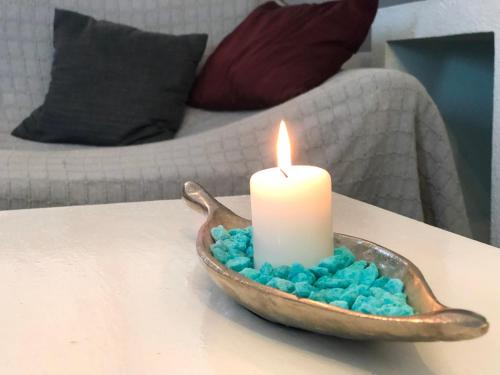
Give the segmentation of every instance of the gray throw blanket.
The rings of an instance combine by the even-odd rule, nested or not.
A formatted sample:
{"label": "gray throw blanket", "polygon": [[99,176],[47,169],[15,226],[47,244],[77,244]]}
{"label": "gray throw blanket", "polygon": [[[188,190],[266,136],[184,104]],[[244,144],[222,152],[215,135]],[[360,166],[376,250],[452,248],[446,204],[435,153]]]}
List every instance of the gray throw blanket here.
{"label": "gray throw blanket", "polygon": [[224,126],[213,126],[215,116],[226,122],[228,114],[206,112],[205,118],[215,129],[155,144],[114,148],[98,148],[64,145],[42,145],[20,140],[10,140],[0,151],[0,208],[5,209],[179,198],[182,182],[195,179],[216,195],[246,194],[249,190],[249,178],[255,171],[275,165],[275,137],[279,120],[283,118],[288,121],[294,144],[294,163],[319,165],[332,173],[335,191],[398,213],[465,235],[470,234],[463,198],[445,126],[434,103],[416,79],[401,72],[377,69],[343,71],[321,86],[280,106],[262,112],[242,115]]}
{"label": "gray throw blanket", "polygon": [[248,113],[218,113],[189,109],[177,139],[148,145],[113,148],[99,148],[70,145],[39,144],[12,137],[9,132],[42,103],[48,86],[52,56],[52,18],[56,6],[152,31],[170,33],[209,32],[208,54],[262,0],[206,0],[194,3],[183,0],[162,0],[151,2],[119,0],[0,0],[0,39],[0,209],[22,208],[179,198],[182,182],[195,179],[216,195],[248,194],[250,176],[255,171],[275,165],[275,136],[280,118],[288,120],[293,137],[295,163],[319,165],[333,174],[334,191],[461,234],[470,234],[463,198],[445,126],[434,104],[422,86],[411,76],[395,71],[371,69],[344,71],[315,89],[284,104],[265,111]]}

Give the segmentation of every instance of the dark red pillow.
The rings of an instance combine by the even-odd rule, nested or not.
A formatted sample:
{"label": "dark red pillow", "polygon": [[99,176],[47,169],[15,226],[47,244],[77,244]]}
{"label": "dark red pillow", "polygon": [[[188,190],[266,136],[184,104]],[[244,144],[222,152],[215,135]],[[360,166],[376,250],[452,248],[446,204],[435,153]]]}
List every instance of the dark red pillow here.
{"label": "dark red pillow", "polygon": [[316,4],[307,4],[283,7],[274,2],[268,2],[256,8],[235,30],[224,39],[207,61],[195,83],[191,93],[190,104],[196,107],[214,110],[244,110],[265,108],[279,104],[317,86],[339,71],[341,67],[359,48],[367,36],[378,7],[378,0],[342,0]]}

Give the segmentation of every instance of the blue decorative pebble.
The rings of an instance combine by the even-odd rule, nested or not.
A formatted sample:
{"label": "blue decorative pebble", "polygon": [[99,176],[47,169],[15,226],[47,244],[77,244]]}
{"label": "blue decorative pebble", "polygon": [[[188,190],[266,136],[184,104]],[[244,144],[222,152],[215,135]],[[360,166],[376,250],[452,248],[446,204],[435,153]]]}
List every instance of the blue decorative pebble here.
{"label": "blue decorative pebble", "polygon": [[248,246],[249,239],[246,234],[241,233],[239,233],[231,237],[234,243],[233,246],[240,251],[245,252]]}
{"label": "blue decorative pebble", "polygon": [[234,228],[232,229],[231,229],[227,231],[229,235],[234,237],[240,234],[245,233],[244,230],[238,228]]}
{"label": "blue decorative pebble", "polygon": [[270,263],[266,262],[261,266],[261,267],[259,271],[263,274],[269,274],[269,275],[273,274],[273,267]]}
{"label": "blue decorative pebble", "polygon": [[323,289],[326,303],[329,303],[337,300],[341,300],[343,298],[341,297],[345,292],[345,290],[341,288],[333,288],[331,289]]}
{"label": "blue decorative pebble", "polygon": [[260,272],[259,272],[253,268],[246,268],[239,272],[242,274],[242,275],[252,280],[257,281],[260,276]]}
{"label": "blue decorative pebble", "polygon": [[287,293],[292,293],[301,298],[305,298],[366,314],[373,314],[389,316],[407,316],[415,313],[412,307],[408,305],[403,282],[399,279],[380,276],[378,267],[373,263],[368,264],[365,260],[357,260],[352,252],[345,246],[336,248],[332,256],[324,259],[316,266],[306,269],[302,264],[294,263],[289,266],[279,266],[275,268],[270,263],[264,263],[259,270],[255,269],[253,263],[253,244],[252,239],[253,231],[252,227],[240,229],[236,228],[228,230],[221,226],[211,228],[211,234],[215,241],[210,247],[213,255],[220,263],[254,281],[280,290]]}
{"label": "blue decorative pebble", "polygon": [[273,276],[268,274],[264,274],[260,273],[260,275],[257,279],[256,281],[264,285],[268,285],[267,284],[273,277]]}
{"label": "blue decorative pebble", "polygon": [[384,305],[380,307],[377,311],[378,315],[395,316],[409,316],[414,314],[414,311],[412,307],[406,304],[404,305]]}
{"label": "blue decorative pebble", "polygon": [[407,297],[406,293],[402,292],[397,292],[399,293],[394,293],[393,296],[398,299],[398,300],[401,304],[401,302],[406,302],[407,298]]}
{"label": "blue decorative pebble", "polygon": [[312,272],[308,270],[304,270],[303,272],[298,273],[293,276],[289,275],[289,280],[293,282],[300,282],[304,281],[310,283],[308,284],[312,284],[315,282],[316,278]]}
{"label": "blue decorative pebble", "polygon": [[359,295],[364,295],[368,296],[371,294],[369,288],[365,285],[360,285],[352,284],[347,288],[345,289],[343,295],[338,299],[346,301],[348,303],[349,307],[351,307]]}
{"label": "blue decorative pebble", "polygon": [[227,252],[224,248],[217,244],[213,244],[212,246],[211,244],[211,249],[212,253],[216,259],[220,262],[224,264],[229,260],[229,256]]}
{"label": "blue decorative pebble", "polygon": [[383,298],[384,294],[387,293],[384,289],[377,287],[372,286],[369,290],[370,290],[371,295],[376,298],[379,299]]}
{"label": "blue decorative pebble", "polygon": [[378,309],[377,307],[373,302],[373,297],[368,297],[363,295],[359,295],[356,299],[352,306],[352,310],[355,311],[367,314],[377,314]]}
{"label": "blue decorative pebble", "polygon": [[383,304],[393,304],[398,305],[406,301],[406,295],[402,296],[387,292],[381,297]]}
{"label": "blue decorative pebble", "polygon": [[280,290],[289,293],[293,293],[295,290],[295,285],[291,281],[284,279],[279,278],[277,277],[273,277],[266,285]]}
{"label": "blue decorative pebble", "polygon": [[353,263],[356,259],[354,255],[347,247],[343,246],[343,247],[336,248],[334,251],[334,256],[336,256],[340,258],[340,268],[344,268],[347,267]]}
{"label": "blue decorative pebble", "polygon": [[308,298],[313,290],[313,289],[312,285],[307,282],[299,282],[295,283],[295,290],[294,294],[301,298]]}
{"label": "blue decorative pebble", "polygon": [[357,284],[361,278],[362,271],[367,264],[367,261],[361,260],[353,263],[349,266],[345,268],[341,269],[335,273],[335,277],[341,279],[349,280],[353,284]]}
{"label": "blue decorative pebble", "polygon": [[368,286],[372,285],[377,278],[379,274],[379,273],[378,269],[374,263],[371,263],[368,267],[362,270],[360,275],[359,282],[361,284],[367,285]]}
{"label": "blue decorative pebble", "polygon": [[382,288],[386,285],[389,280],[389,278],[385,277],[380,277],[374,281],[372,285],[372,287],[375,287]]}
{"label": "blue decorative pebble", "polygon": [[322,302],[329,303],[336,300],[340,300],[345,292],[345,290],[341,288],[333,288],[331,289],[326,289],[316,290],[312,292],[309,298],[317,301]]}
{"label": "blue decorative pebble", "polygon": [[230,235],[222,225],[219,225],[219,226],[212,228],[211,233],[213,238],[217,241],[227,239],[231,238],[230,237]]}
{"label": "blue decorative pebble", "polygon": [[315,266],[311,268],[310,269],[310,270],[318,279],[322,277],[322,276],[326,276],[330,274],[328,268],[325,267]]}
{"label": "blue decorative pebble", "polygon": [[282,265],[284,266],[279,266],[273,269],[273,276],[278,277],[284,279],[288,279],[290,271],[290,267],[286,265]]}
{"label": "blue decorative pebble", "polygon": [[239,249],[235,247],[229,247],[229,249],[227,252],[229,259],[240,257],[245,257],[247,256],[246,251],[242,251]]}
{"label": "blue decorative pebble", "polygon": [[399,293],[403,291],[404,285],[402,281],[398,279],[393,278],[389,280],[383,288],[387,291],[391,293]]}
{"label": "blue decorative pebble", "polygon": [[292,263],[290,267],[289,274],[289,278],[291,279],[297,275],[304,272],[306,270],[304,266],[302,264],[298,263]]}
{"label": "blue decorative pebble", "polygon": [[237,257],[227,261],[226,266],[232,270],[236,272],[239,272],[246,268],[250,267],[252,263],[251,259],[247,257]]}
{"label": "blue decorative pebble", "polygon": [[308,298],[315,301],[322,302],[326,302],[324,290],[316,290],[311,292]]}
{"label": "blue decorative pebble", "polygon": [[339,279],[331,275],[327,275],[320,278],[315,282],[314,286],[320,289],[335,288],[344,288],[348,287],[350,284],[349,280]]}
{"label": "blue decorative pebble", "polygon": [[324,259],[319,263],[320,268],[321,267],[327,268],[329,272],[333,274],[339,270],[349,266],[354,262],[355,258],[353,254],[349,252],[350,256],[345,250],[345,248],[340,248],[335,250],[334,255]]}

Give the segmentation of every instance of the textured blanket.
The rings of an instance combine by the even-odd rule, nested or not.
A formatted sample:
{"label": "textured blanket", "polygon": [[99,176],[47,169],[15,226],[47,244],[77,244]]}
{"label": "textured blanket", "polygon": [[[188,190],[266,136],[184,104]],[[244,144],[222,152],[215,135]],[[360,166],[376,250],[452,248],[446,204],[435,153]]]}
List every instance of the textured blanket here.
{"label": "textured blanket", "polygon": [[[212,37],[208,51],[259,1],[208,0],[191,12],[187,7],[194,2],[167,0],[149,4],[143,13],[125,1],[99,0],[83,2],[67,1],[0,0],[0,23],[10,26],[0,29],[0,209],[7,209],[178,198],[185,180],[196,180],[216,195],[244,194],[249,192],[249,178],[254,171],[275,165],[275,136],[280,118],[288,119],[294,147],[294,162],[322,166],[333,174],[334,191],[464,235],[471,235],[463,198],[445,126],[434,103],[416,79],[400,72],[374,69],[344,71],[317,88],[280,106],[256,113],[217,113],[189,110],[177,139],[148,145],[108,148],[39,144],[14,138],[8,133],[43,100],[50,74],[50,24],[54,5],[61,5],[93,15],[159,31],[170,32],[209,31]],[[228,21],[222,24],[215,20],[217,15]],[[161,19],[175,19],[172,26]]]}

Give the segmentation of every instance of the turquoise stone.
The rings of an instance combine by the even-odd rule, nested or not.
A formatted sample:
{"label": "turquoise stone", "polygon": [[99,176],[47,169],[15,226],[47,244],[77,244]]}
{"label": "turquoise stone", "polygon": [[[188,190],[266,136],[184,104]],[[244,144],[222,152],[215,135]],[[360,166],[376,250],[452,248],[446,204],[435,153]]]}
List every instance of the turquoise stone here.
{"label": "turquoise stone", "polygon": [[380,277],[374,281],[372,285],[372,287],[377,287],[382,288],[386,285],[389,280],[389,278],[385,277]]}
{"label": "turquoise stone", "polygon": [[310,268],[310,270],[318,279],[322,277],[322,276],[326,276],[330,274],[328,268],[324,267],[317,266]]}
{"label": "turquoise stone", "polygon": [[295,290],[294,294],[301,298],[308,298],[313,290],[313,289],[312,285],[307,282],[299,282],[295,283]]}
{"label": "turquoise stone", "polygon": [[328,303],[338,300],[339,300],[343,299],[340,297],[345,293],[344,289],[340,288],[334,288],[330,289],[323,289],[325,297],[325,301]]}
{"label": "turquoise stone", "polygon": [[334,256],[340,257],[341,261],[340,267],[343,268],[347,267],[353,263],[356,259],[354,255],[347,247],[343,246],[343,247],[336,248],[334,251]]}
{"label": "turquoise stone", "polygon": [[285,265],[283,266],[279,266],[273,269],[273,276],[278,277],[284,279],[288,279],[290,272],[290,267]]}
{"label": "turquoise stone", "polygon": [[331,256],[320,261],[318,265],[307,269],[301,263],[296,263],[274,267],[269,263],[264,263],[259,270],[254,269],[253,258],[254,251],[252,238],[253,232],[251,227],[240,229],[236,228],[228,230],[221,226],[211,228],[211,233],[215,243],[210,246],[213,256],[221,263],[251,280],[280,290],[287,293],[292,293],[301,298],[305,298],[366,314],[372,314],[390,316],[404,316],[413,315],[415,311],[407,302],[407,296],[404,291],[404,284],[401,280],[379,275],[379,269],[375,263],[368,264],[365,260],[357,260],[352,252],[345,246],[336,248]]}
{"label": "turquoise stone", "polygon": [[359,282],[360,284],[364,284],[365,285],[370,286],[374,283],[377,278],[379,274],[379,272],[377,266],[373,263],[371,263],[368,267],[362,270],[360,275]]}
{"label": "turquoise stone", "polygon": [[330,289],[325,289],[317,290],[312,292],[309,298],[318,301],[322,302],[329,303],[336,300],[340,300],[342,296],[345,292],[345,290],[341,288],[334,288]]}
{"label": "turquoise stone", "polygon": [[352,306],[352,310],[355,311],[367,314],[376,314],[378,310],[378,307],[373,302],[373,297],[367,297],[363,295],[359,295],[355,301]]}
{"label": "turquoise stone", "polygon": [[302,273],[306,270],[304,266],[302,264],[298,263],[292,263],[290,267],[289,274],[289,279],[291,279],[298,274]]}
{"label": "turquoise stone", "polygon": [[220,262],[224,264],[229,260],[229,256],[227,252],[223,247],[219,246],[216,244],[212,245],[211,246],[211,250],[214,257]]}
{"label": "turquoise stone", "polygon": [[231,238],[230,237],[230,235],[222,225],[219,225],[219,226],[212,228],[211,231],[212,237],[217,241],[227,239]]}
{"label": "turquoise stone", "polygon": [[264,274],[260,273],[260,275],[257,279],[256,281],[264,285],[268,285],[267,284],[273,277],[272,275]]}
{"label": "turquoise stone", "polygon": [[246,252],[234,247],[230,247],[226,254],[228,254],[230,259],[240,257],[247,257],[247,256]]}
{"label": "turquoise stone", "polygon": [[295,290],[295,284],[288,280],[279,278],[277,277],[273,277],[266,285],[280,290],[289,293],[293,293]]}
{"label": "turquoise stone", "polygon": [[339,279],[333,276],[327,275],[329,276],[324,276],[320,278],[315,282],[314,286],[320,289],[333,288],[344,288],[348,287],[350,284],[349,280]]}
{"label": "turquoise stone", "polygon": [[260,270],[259,270],[261,274],[266,275],[273,275],[273,266],[269,263],[265,262],[261,267]]}
{"label": "turquoise stone", "polygon": [[384,305],[377,309],[377,314],[381,315],[390,316],[409,316],[414,314],[414,309],[413,311],[412,307],[407,304],[403,305]]}
{"label": "turquoise stone", "polygon": [[403,291],[404,285],[402,281],[398,279],[393,278],[389,280],[384,287],[385,290],[391,293],[399,293]]}
{"label": "turquoise stone", "polygon": [[232,270],[236,272],[239,272],[246,268],[248,268],[252,265],[252,261],[250,258],[246,257],[237,257],[227,261],[226,266]]}
{"label": "turquoise stone", "polygon": [[290,281],[295,282],[300,282],[305,281],[309,283],[309,284],[313,284],[315,282],[316,278],[312,272],[308,270],[303,270],[305,271],[296,274],[292,276],[290,271],[289,279]]}
{"label": "turquoise stone", "polygon": [[245,268],[239,273],[246,277],[252,280],[257,281],[260,276],[260,272],[259,272],[253,268]]}
{"label": "turquoise stone", "polygon": [[345,268],[341,269],[335,273],[335,277],[339,279],[343,279],[348,280],[353,284],[359,283],[363,269],[367,266],[367,261],[361,260],[353,263],[349,266]]}
{"label": "turquoise stone", "polygon": [[340,248],[335,250],[335,255],[329,257],[322,260],[319,264],[320,268],[321,267],[327,268],[330,273],[335,274],[335,272],[351,265],[354,261],[354,255],[349,255],[346,253],[344,248]]}
{"label": "turquoise stone", "polygon": [[370,291],[368,287],[364,285],[358,285],[352,284],[347,288],[339,299],[342,300],[346,301],[348,303],[349,307],[351,307],[359,295],[363,295],[366,296],[370,295]]}
{"label": "turquoise stone", "polygon": [[325,295],[325,290],[314,290],[316,291],[312,291],[309,297],[309,299],[320,302],[326,302]]}

